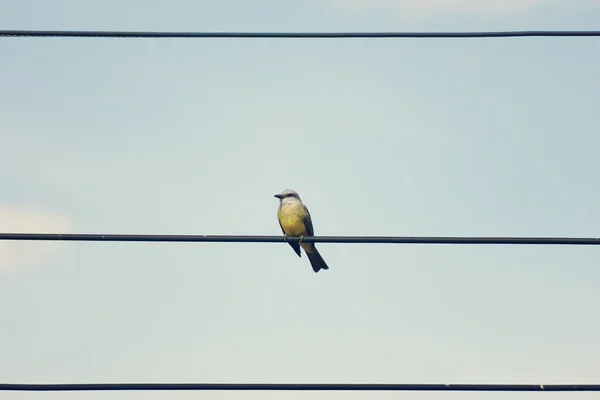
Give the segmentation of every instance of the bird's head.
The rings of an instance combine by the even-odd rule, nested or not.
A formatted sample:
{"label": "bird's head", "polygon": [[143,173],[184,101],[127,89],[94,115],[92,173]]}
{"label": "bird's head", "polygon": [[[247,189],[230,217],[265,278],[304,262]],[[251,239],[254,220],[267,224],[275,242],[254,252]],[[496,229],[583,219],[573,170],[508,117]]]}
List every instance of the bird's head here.
{"label": "bird's head", "polygon": [[281,200],[289,198],[293,198],[299,200],[300,200],[300,198],[297,192],[293,191],[295,190],[286,189],[280,193],[273,196]]}

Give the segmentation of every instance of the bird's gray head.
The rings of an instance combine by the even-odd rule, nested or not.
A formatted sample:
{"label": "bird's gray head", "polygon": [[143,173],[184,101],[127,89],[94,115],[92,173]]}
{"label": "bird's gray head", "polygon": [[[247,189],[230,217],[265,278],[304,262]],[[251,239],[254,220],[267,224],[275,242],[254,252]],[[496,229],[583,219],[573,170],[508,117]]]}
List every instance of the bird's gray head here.
{"label": "bird's gray head", "polygon": [[296,192],[293,190],[287,189],[282,192],[278,194],[277,194],[273,196],[281,200],[290,198],[291,200],[292,198],[295,199],[300,200],[300,198],[297,192]]}

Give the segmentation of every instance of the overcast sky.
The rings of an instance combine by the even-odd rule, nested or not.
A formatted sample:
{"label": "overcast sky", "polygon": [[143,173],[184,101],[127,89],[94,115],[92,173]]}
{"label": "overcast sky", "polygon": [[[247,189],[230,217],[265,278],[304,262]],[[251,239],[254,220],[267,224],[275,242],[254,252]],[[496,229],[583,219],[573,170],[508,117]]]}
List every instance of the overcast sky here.
{"label": "overcast sky", "polygon": [[[286,188],[297,190],[311,211],[316,235],[480,236],[558,236],[597,237],[600,232],[599,148],[600,56],[599,38],[390,39],[323,40],[216,39],[0,38],[0,231],[106,233],[279,235],[274,194]],[[298,258],[286,243],[68,243],[0,242],[0,383],[218,382],[357,383],[598,383],[600,249],[592,247],[318,244],[331,270],[314,274],[306,257]],[[279,1],[3,0],[0,4],[0,29],[211,31],[405,31],[574,30],[598,29],[600,3],[594,1],[490,0],[335,0]],[[200,394],[207,399],[546,399],[593,399],[598,394],[366,393],[213,393]],[[197,399],[195,392],[5,393],[3,400],[108,399]]]}

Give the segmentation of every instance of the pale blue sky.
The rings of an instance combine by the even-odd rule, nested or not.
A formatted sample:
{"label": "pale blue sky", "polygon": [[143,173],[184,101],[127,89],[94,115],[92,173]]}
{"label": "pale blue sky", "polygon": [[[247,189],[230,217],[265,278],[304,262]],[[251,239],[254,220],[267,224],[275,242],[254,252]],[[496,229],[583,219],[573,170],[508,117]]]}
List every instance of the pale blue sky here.
{"label": "pale blue sky", "polygon": [[[598,121],[600,49],[598,38],[304,40],[0,38],[0,218],[0,231],[279,235],[274,194],[286,188],[296,189],[311,210],[317,235],[598,236],[600,223],[598,179]],[[286,244],[4,243],[0,243],[0,382],[13,383],[168,382],[581,383],[599,383],[598,366],[600,250],[590,247],[466,246],[319,244],[331,269],[314,275],[305,256],[298,258]],[[451,7],[438,1],[386,0],[370,3],[349,0],[279,1],[79,1],[5,0],[0,3],[0,29],[230,31],[447,31],[533,29],[598,29],[600,4],[587,1],[455,1]],[[232,393],[202,393],[206,399],[494,399],[593,399],[597,394],[367,393]],[[199,393],[2,393],[2,399],[193,399]]]}

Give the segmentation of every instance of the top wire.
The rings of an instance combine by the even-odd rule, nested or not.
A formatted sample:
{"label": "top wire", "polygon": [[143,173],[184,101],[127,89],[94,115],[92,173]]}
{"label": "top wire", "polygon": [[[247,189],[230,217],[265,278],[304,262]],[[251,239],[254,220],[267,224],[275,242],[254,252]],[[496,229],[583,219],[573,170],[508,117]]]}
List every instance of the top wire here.
{"label": "top wire", "polygon": [[99,37],[122,38],[318,38],[322,39],[329,38],[487,38],[510,37],[591,37],[600,36],[600,31],[509,31],[487,32],[167,32],[103,31],[79,31],[37,30],[0,30],[0,37]]}
{"label": "top wire", "polygon": [[0,233],[0,240],[31,241],[49,241],[124,242],[222,242],[253,243],[297,242],[301,241],[313,243],[358,243],[403,244],[467,244],[540,245],[600,245],[600,238],[536,237],[419,237],[397,236],[324,236],[304,237],[245,235],[172,235],[150,234],[86,234],[72,233],[68,234],[34,233]]}

